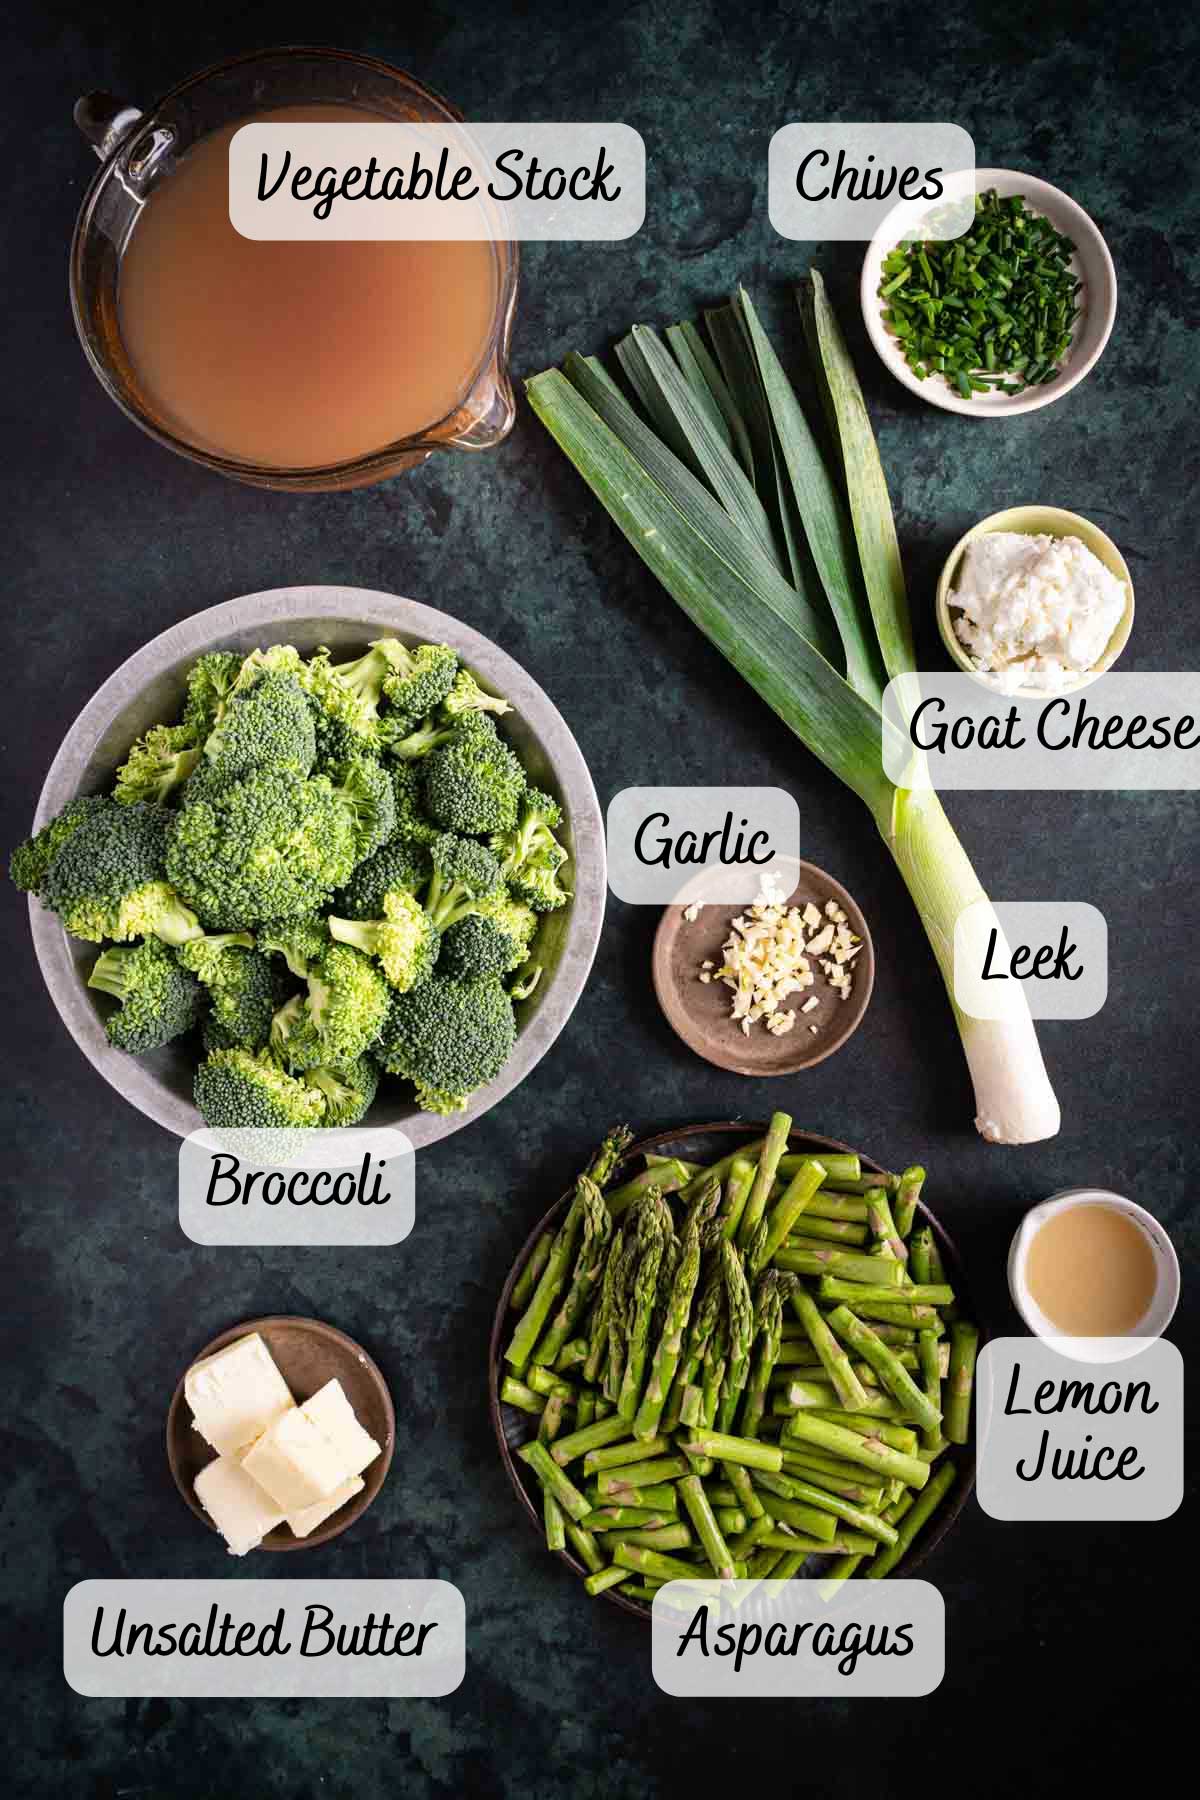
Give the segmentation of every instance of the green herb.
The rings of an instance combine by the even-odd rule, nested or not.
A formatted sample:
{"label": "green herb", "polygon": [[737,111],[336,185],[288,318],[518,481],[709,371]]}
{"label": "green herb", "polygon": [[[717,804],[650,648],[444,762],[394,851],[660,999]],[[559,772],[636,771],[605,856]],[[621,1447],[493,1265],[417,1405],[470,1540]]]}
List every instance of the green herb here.
{"label": "green herb", "polygon": [[1072,269],[1073,244],[1043,217],[1027,210],[1021,196],[1001,197],[989,190],[976,196],[974,224],[964,236],[947,242],[906,240],[884,258],[878,296],[886,302],[882,319],[902,344],[907,363],[920,380],[940,373],[966,398],[992,389],[1015,395],[1054,378],[1069,347],[1080,309],[1078,297],[1082,284]]}

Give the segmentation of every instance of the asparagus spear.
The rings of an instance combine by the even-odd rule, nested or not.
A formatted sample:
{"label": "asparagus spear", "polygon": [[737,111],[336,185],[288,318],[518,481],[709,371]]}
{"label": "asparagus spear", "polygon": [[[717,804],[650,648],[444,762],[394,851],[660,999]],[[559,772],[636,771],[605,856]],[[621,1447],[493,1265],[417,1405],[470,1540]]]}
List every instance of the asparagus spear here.
{"label": "asparagus spear", "polygon": [[[929,1251],[929,1280],[932,1285],[946,1285],[946,1276],[942,1258],[936,1239],[931,1232]],[[952,1301],[944,1304],[943,1310],[947,1321],[951,1321],[955,1318],[957,1309],[955,1303]]]}
{"label": "asparagus spear", "polygon": [[535,1441],[522,1447],[516,1454],[530,1467],[542,1486],[575,1521],[580,1522],[592,1509],[588,1500],[569,1480],[552,1458],[544,1444]]}
{"label": "asparagus spear", "polygon": [[758,1166],[750,1194],[738,1228],[736,1243],[743,1248],[747,1246],[765,1211],[780,1159],[785,1150],[792,1123],[791,1115],[777,1111],[772,1116],[759,1158]]}
{"label": "asparagus spear", "polygon": [[527,1384],[533,1391],[548,1397],[556,1394],[565,1399],[574,1401],[577,1391],[572,1383],[552,1370],[540,1365],[533,1365],[527,1371]]}
{"label": "asparagus spear", "polygon": [[932,1281],[931,1268],[931,1254],[933,1247],[933,1237],[931,1229],[926,1225],[912,1233],[909,1244],[909,1267],[913,1281],[919,1284],[928,1284]]}
{"label": "asparagus spear", "polygon": [[[751,1521],[761,1519],[764,1515],[764,1509],[755,1491],[753,1483],[745,1467],[739,1464],[726,1462],[722,1466],[727,1481],[735,1496],[737,1504],[741,1506]],[[710,1489],[713,1495],[715,1504],[715,1489]]]}
{"label": "asparagus spear", "polygon": [[[710,1338],[705,1353],[699,1412],[700,1423],[707,1429],[715,1424],[727,1364],[728,1330],[723,1318]],[[685,1424],[689,1424],[691,1411],[685,1394],[685,1403],[681,1411],[681,1419]]]}
{"label": "asparagus spear", "polygon": [[792,1441],[811,1444],[844,1460],[857,1463],[889,1478],[894,1477],[915,1488],[923,1488],[929,1479],[929,1468],[917,1458],[893,1449],[877,1436],[863,1437],[841,1425],[800,1412],[788,1420],[784,1436]]}
{"label": "asparagus spear", "polygon": [[916,1207],[926,1175],[925,1169],[917,1164],[904,1170],[901,1176],[893,1211],[896,1227],[901,1236],[906,1239],[910,1237],[915,1217]]}
{"label": "asparagus spear", "polygon": [[950,1360],[944,1434],[952,1444],[968,1443],[971,1400],[979,1333],[975,1326],[964,1321],[956,1321],[951,1325],[950,1342]]}
{"label": "asparagus spear", "polygon": [[724,1199],[718,1215],[723,1236],[730,1241],[736,1241],[737,1232],[755,1179],[755,1164],[747,1158],[739,1156],[733,1160],[725,1185]]}
{"label": "asparagus spear", "polygon": [[947,1464],[930,1479],[927,1487],[905,1514],[898,1528],[897,1542],[874,1559],[865,1573],[869,1579],[884,1579],[907,1553],[914,1539],[940,1505],[956,1478],[956,1471],[953,1465]]}
{"label": "asparagus spear", "polygon": [[837,1535],[837,1525],[833,1514],[826,1509],[805,1504],[801,1502],[775,1496],[768,1491],[764,1504],[767,1512],[772,1518],[803,1534],[822,1542],[829,1542]]}
{"label": "asparagus spear", "polygon": [[817,1410],[801,1416],[825,1420],[863,1437],[873,1438],[910,1457],[917,1457],[919,1441],[917,1432],[906,1425],[871,1415],[833,1410],[823,1411]]}
{"label": "asparagus spear", "polygon": [[903,1264],[864,1253],[843,1250],[833,1246],[819,1250],[793,1250],[784,1245],[774,1257],[776,1267],[790,1272],[811,1276],[837,1275],[846,1280],[864,1284],[902,1287],[905,1273]]}
{"label": "asparagus spear", "polygon": [[589,1596],[596,1597],[611,1588],[623,1584],[627,1578],[625,1569],[614,1564],[587,1577],[583,1585]]}
{"label": "asparagus spear", "polygon": [[681,1580],[695,1581],[708,1579],[696,1565],[620,1539],[613,1547],[614,1565],[640,1574],[657,1576],[664,1581]]}
{"label": "asparagus spear", "polygon": [[784,1453],[784,1473],[834,1496],[866,1509],[878,1511],[883,1506],[888,1489],[879,1485],[868,1485],[861,1479],[864,1471],[855,1469],[853,1477],[831,1476],[827,1470],[807,1459]]}
{"label": "asparagus spear", "polygon": [[713,1506],[714,1513],[721,1530],[729,1541],[736,1535],[746,1533],[751,1523],[759,1524],[761,1520],[750,1521],[744,1511],[737,1507],[729,1506],[718,1506],[710,1494],[709,1498]]}
{"label": "asparagus spear", "polygon": [[611,1219],[599,1187],[586,1176],[581,1179],[577,1191],[580,1197],[581,1241],[572,1276],[559,1306],[532,1357],[535,1363],[552,1364],[561,1352],[590,1303],[604,1270],[606,1245],[611,1229]]}
{"label": "asparagus spear", "polygon": [[[935,1307],[926,1303],[906,1304],[901,1298],[894,1303],[860,1298],[857,1293],[852,1303],[854,1311],[861,1317],[891,1325],[908,1327],[914,1332],[928,1328],[940,1336],[946,1328]],[[876,1258],[879,1267],[900,1267]]]}
{"label": "asparagus spear", "polygon": [[636,1238],[638,1258],[626,1309],[625,1330],[625,1359],[617,1406],[618,1414],[631,1423],[637,1412],[643,1381],[647,1342],[659,1271],[665,1245],[657,1191],[652,1191],[640,1204]]}
{"label": "asparagus spear", "polygon": [[842,1219],[828,1218],[806,1211],[802,1220],[802,1232],[791,1232],[784,1241],[784,1247],[791,1249],[822,1248],[828,1243],[854,1248],[865,1244],[868,1234],[866,1225]]}
{"label": "asparagus spear", "polygon": [[[603,1446],[611,1446],[628,1433],[625,1422],[616,1417],[610,1417],[580,1428],[557,1441],[552,1452],[555,1461],[561,1466],[565,1466],[578,1457],[599,1449]],[[592,1473],[585,1462],[585,1473]]]}
{"label": "asparagus spear", "polygon": [[865,1198],[832,1191],[827,1186],[819,1189],[809,1202],[805,1212],[806,1230],[814,1218],[826,1221],[848,1223],[865,1228],[867,1217]]}
{"label": "asparagus spear", "polygon": [[616,1414],[615,1416],[603,1423],[619,1426],[623,1435],[621,1441],[609,1441],[603,1446],[592,1445],[585,1454],[583,1470],[586,1477],[609,1469],[638,1464],[669,1454],[672,1442],[664,1435],[639,1442],[628,1437],[629,1425]]}
{"label": "asparagus spear", "polygon": [[611,1217],[617,1219],[623,1216],[633,1204],[653,1188],[662,1193],[673,1193],[685,1188],[691,1179],[685,1166],[672,1158],[662,1163],[653,1165],[639,1172],[618,1188],[608,1191],[606,1201]]}
{"label": "asparagus spear", "polygon": [[[738,1535],[728,1538],[730,1552],[737,1557],[744,1558],[761,1543],[762,1539],[773,1532],[775,1528],[774,1521],[762,1508],[760,1503],[760,1515],[744,1526]],[[722,1513],[728,1513],[729,1509],[714,1509],[724,1532],[729,1529],[723,1522]]]}
{"label": "asparagus spear", "polygon": [[756,1345],[752,1370],[747,1384],[741,1417],[741,1436],[750,1439],[757,1437],[762,1419],[767,1407],[769,1385],[780,1351],[783,1306],[788,1278],[770,1272],[759,1281],[755,1303],[756,1325]]}
{"label": "asparagus spear", "polygon": [[565,1524],[565,1536],[583,1564],[593,1574],[598,1573],[605,1565],[595,1538],[591,1531],[583,1526],[572,1521]]}
{"label": "asparagus spear", "polygon": [[674,1521],[659,1528],[623,1529],[603,1537],[604,1546],[621,1542],[665,1553],[692,1548],[694,1541],[693,1532],[689,1526],[681,1521]]}
{"label": "asparagus spear", "polygon": [[536,1393],[525,1384],[510,1376],[505,1376],[501,1382],[500,1397],[502,1401],[534,1416],[540,1416],[544,1406],[544,1398]]}
{"label": "asparagus spear", "polygon": [[886,1192],[881,1188],[873,1188],[866,1193],[868,1225],[879,1247],[880,1253],[902,1264],[906,1263],[908,1254],[907,1247],[894,1221]]}
{"label": "asparagus spear", "polygon": [[714,1572],[719,1579],[733,1579],[734,1560],[730,1552],[699,1478],[690,1474],[679,1482],[681,1497]]}
{"label": "asparagus spear", "polygon": [[[918,1337],[918,1350],[924,1390],[932,1405],[941,1406],[941,1363],[938,1338],[931,1332],[921,1332]],[[922,1434],[924,1448],[929,1448],[941,1438],[940,1427],[927,1427]]]}
{"label": "asparagus spear", "polygon": [[598,1492],[605,1498],[624,1500],[632,1489],[649,1487],[662,1482],[672,1482],[689,1473],[689,1465],[683,1456],[665,1456],[643,1462],[602,1469],[596,1475]]}
{"label": "asparagus spear", "polygon": [[[806,1507],[826,1511],[867,1535],[889,1545],[896,1542],[896,1534],[894,1528],[869,1510],[843,1499],[807,1482],[797,1482],[795,1500]],[[792,1515],[793,1502],[768,1498],[766,1505],[768,1512],[790,1524],[801,1524],[801,1529],[809,1529]]]}
{"label": "asparagus spear", "polygon": [[865,1558],[861,1553],[841,1555],[830,1567],[828,1571],[818,1584],[818,1591],[823,1599],[828,1602],[836,1593],[844,1581],[853,1576]]}
{"label": "asparagus spear", "polygon": [[711,1456],[723,1463],[730,1463],[775,1473],[782,1469],[782,1451],[775,1446],[710,1430],[692,1433],[687,1439],[681,1440],[681,1447],[695,1454]]}
{"label": "asparagus spear", "polygon": [[589,1512],[580,1523],[582,1529],[602,1533],[620,1528],[643,1529],[653,1529],[674,1523],[675,1514],[666,1511],[612,1504],[598,1507]]}
{"label": "asparagus spear", "polygon": [[689,1204],[693,1196],[693,1191],[698,1189],[702,1182],[714,1178],[723,1183],[729,1174],[735,1160],[754,1158],[761,1150],[764,1140],[756,1139],[734,1151],[702,1170],[683,1192],[682,1197],[685,1204]]}
{"label": "asparagus spear", "polygon": [[749,1377],[755,1330],[754,1306],[742,1261],[733,1245],[723,1241],[721,1249],[729,1332],[728,1359],[717,1414],[717,1429],[727,1432],[733,1421],[741,1394]]}
{"label": "asparagus spear", "polygon": [[680,1362],[684,1335],[699,1274],[701,1258],[700,1233],[704,1217],[704,1194],[703,1190],[696,1210],[689,1215],[678,1265],[671,1288],[662,1330],[654,1352],[648,1382],[634,1420],[634,1435],[643,1439],[653,1438],[658,1431],[668,1395]]}
{"label": "asparagus spear", "polygon": [[548,1491],[543,1491],[543,1515],[544,1529],[547,1548],[553,1552],[564,1551],[566,1542],[564,1514],[556,1498]]}
{"label": "asparagus spear", "polygon": [[850,1359],[820,1313],[808,1292],[796,1291],[791,1296],[791,1304],[835,1392],[839,1405],[851,1409],[861,1406],[867,1399],[866,1391],[851,1367]]}
{"label": "asparagus spear", "polygon": [[620,1125],[611,1129],[598,1148],[585,1172],[588,1178],[601,1190],[605,1188],[633,1140],[633,1134],[628,1125]]}
{"label": "asparagus spear", "polygon": [[[791,1380],[772,1396],[772,1411],[776,1416],[785,1417],[802,1410],[836,1412],[839,1404],[838,1396],[832,1385],[824,1382]],[[904,1418],[908,1411],[889,1395],[864,1390],[865,1397],[855,1410],[862,1415],[877,1418]]]}
{"label": "asparagus spear", "polygon": [[529,1256],[521,1273],[513,1287],[510,1299],[510,1306],[519,1312],[528,1302],[548,1259],[554,1239],[554,1231],[547,1231],[540,1236]]}
{"label": "asparagus spear", "polygon": [[[827,1180],[830,1184],[860,1179],[862,1173],[861,1162],[857,1153],[828,1150],[821,1150],[820,1159],[827,1171]],[[790,1179],[807,1159],[803,1152],[795,1153],[785,1153],[780,1159],[778,1173],[786,1179]]]}
{"label": "asparagus spear", "polygon": [[[562,1373],[577,1368],[581,1370],[586,1361],[589,1346],[586,1339],[581,1337],[570,1339],[554,1359],[552,1366],[556,1372]],[[535,1362],[540,1359],[535,1355]]]}
{"label": "asparagus spear", "polygon": [[829,1324],[839,1337],[875,1369],[883,1386],[905,1413],[916,1419],[926,1433],[933,1434],[940,1428],[942,1417],[941,1409],[917,1383],[899,1361],[892,1349],[877,1338],[868,1324],[856,1318],[845,1305],[836,1308],[829,1316]]}
{"label": "asparagus spear", "polygon": [[840,1192],[857,1195],[865,1195],[871,1188],[880,1187],[890,1194],[894,1194],[898,1190],[900,1178],[896,1173],[888,1172],[861,1174],[854,1178],[840,1176],[830,1165],[830,1172],[827,1178],[827,1186]]}
{"label": "asparagus spear", "polygon": [[802,1215],[824,1179],[826,1172],[824,1165],[815,1159],[805,1159],[767,1216],[767,1234],[765,1244],[759,1249],[751,1268],[753,1273],[759,1273],[771,1260],[784,1243],[796,1222]]}
{"label": "asparagus spear", "polygon": [[585,1388],[581,1393],[576,1404],[575,1425],[577,1429],[583,1429],[594,1422],[597,1396],[593,1388]]}
{"label": "asparagus spear", "polygon": [[565,1409],[567,1403],[562,1393],[555,1393],[548,1398],[539,1421],[536,1440],[547,1445],[551,1444],[561,1431],[563,1426]]}
{"label": "asparagus spear", "polygon": [[609,1332],[624,1246],[624,1240],[619,1230],[614,1230],[609,1238],[599,1297],[590,1319],[588,1355],[584,1365],[584,1379],[591,1384],[599,1384],[608,1360],[609,1346]]}
{"label": "asparagus spear", "polygon": [[708,1342],[719,1320],[724,1294],[721,1257],[712,1252],[705,1265],[705,1277],[692,1311],[685,1353],[676,1372],[662,1422],[664,1430],[673,1431],[680,1421],[684,1393],[690,1387],[695,1386]]}
{"label": "asparagus spear", "polygon": [[590,1184],[585,1176],[579,1182],[563,1223],[556,1232],[549,1256],[532,1296],[516,1326],[505,1354],[505,1360],[518,1371],[526,1366],[540,1337],[551,1309],[571,1270],[582,1226],[583,1216],[587,1202],[585,1195]]}
{"label": "asparagus spear", "polygon": [[[953,1291],[949,1286],[941,1284],[914,1284],[904,1287],[899,1293],[892,1285],[882,1284],[877,1286],[840,1279],[836,1276],[824,1275],[819,1282],[818,1296],[822,1301],[847,1303],[852,1307],[874,1302],[890,1305],[899,1302],[911,1306],[941,1307],[953,1303]],[[877,1267],[892,1266],[883,1257],[876,1259]]]}
{"label": "asparagus spear", "polygon": [[665,1512],[675,1516],[678,1511],[678,1494],[673,1480],[644,1486],[622,1488],[617,1496],[604,1493],[600,1490],[597,1477],[589,1486],[588,1495],[590,1510],[597,1511],[610,1504],[654,1512]]}

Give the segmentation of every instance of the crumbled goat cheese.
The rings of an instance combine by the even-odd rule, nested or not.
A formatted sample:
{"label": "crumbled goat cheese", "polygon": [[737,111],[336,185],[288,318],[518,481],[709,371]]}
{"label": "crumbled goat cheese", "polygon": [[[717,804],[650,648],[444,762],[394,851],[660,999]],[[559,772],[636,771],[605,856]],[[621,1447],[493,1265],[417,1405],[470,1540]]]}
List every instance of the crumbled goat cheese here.
{"label": "crumbled goat cheese", "polygon": [[1004,692],[1023,687],[1054,692],[1097,665],[1125,612],[1126,587],[1079,538],[994,531],[972,540],[965,553],[959,585],[951,597],[954,631],[981,671],[996,674]]}

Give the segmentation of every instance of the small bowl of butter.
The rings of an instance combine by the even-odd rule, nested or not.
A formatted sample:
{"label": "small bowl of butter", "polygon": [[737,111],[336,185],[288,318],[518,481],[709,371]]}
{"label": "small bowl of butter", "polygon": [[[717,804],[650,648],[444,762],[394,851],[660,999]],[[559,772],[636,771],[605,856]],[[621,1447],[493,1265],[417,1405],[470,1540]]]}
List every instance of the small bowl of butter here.
{"label": "small bowl of butter", "polygon": [[937,619],[943,641],[956,666],[1012,697],[1045,699],[1081,690],[1114,665],[1129,640],[1134,614],[1134,593],[1128,567],[1113,541],[1089,520],[1061,508],[1027,505],[1000,511],[979,522],[959,540],[944,564],[937,590]]}

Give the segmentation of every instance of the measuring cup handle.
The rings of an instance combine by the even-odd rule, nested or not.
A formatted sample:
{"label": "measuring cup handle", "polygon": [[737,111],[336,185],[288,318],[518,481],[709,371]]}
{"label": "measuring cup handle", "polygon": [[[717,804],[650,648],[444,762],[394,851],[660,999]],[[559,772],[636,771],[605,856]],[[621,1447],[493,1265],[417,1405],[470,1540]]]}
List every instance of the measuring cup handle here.
{"label": "measuring cup handle", "polygon": [[101,161],[106,161],[143,115],[140,109],[103,91],[96,91],[79,97],[73,110],[74,122]]}

